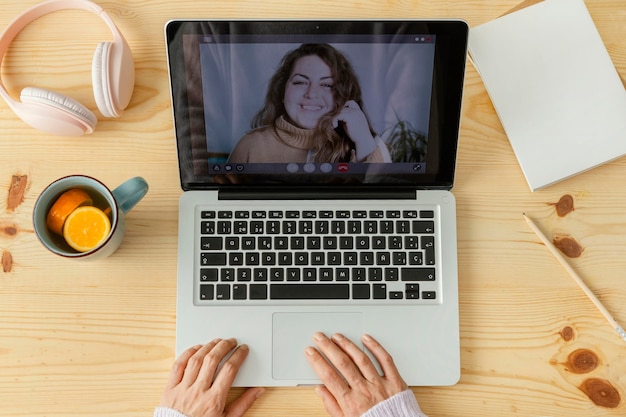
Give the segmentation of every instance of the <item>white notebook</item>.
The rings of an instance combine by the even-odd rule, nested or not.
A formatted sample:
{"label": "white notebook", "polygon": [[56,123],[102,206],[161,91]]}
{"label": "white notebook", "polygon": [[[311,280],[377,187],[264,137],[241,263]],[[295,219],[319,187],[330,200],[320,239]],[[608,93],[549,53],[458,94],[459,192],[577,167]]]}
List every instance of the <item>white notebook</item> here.
{"label": "white notebook", "polygon": [[546,0],[471,29],[469,44],[470,58],[481,76],[530,187],[534,191],[592,168],[626,154],[626,91],[583,0]]}

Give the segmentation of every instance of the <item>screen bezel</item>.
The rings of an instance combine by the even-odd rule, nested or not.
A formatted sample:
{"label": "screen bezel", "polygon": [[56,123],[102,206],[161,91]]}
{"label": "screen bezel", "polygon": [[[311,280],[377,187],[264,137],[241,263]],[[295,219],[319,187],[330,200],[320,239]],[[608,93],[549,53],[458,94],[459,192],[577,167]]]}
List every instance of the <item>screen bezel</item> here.
{"label": "screen bezel", "polygon": [[[346,176],[342,180],[322,184],[327,188],[336,188],[343,190],[346,185],[352,188],[371,188],[449,189],[453,187],[460,122],[462,94],[467,52],[468,25],[462,20],[388,20],[384,21],[362,20],[345,21],[253,20],[172,20],[166,24],[165,29],[168,62],[181,185],[183,190],[203,190],[251,187],[282,188],[297,185],[292,182],[282,182],[270,176],[259,181],[248,181],[244,174],[235,181],[214,182],[214,176],[207,171],[199,170],[194,164],[194,159],[208,160],[209,155],[206,149],[206,137],[194,137],[189,133],[192,129],[204,131],[204,114],[188,105],[190,97],[198,91],[188,91],[186,79],[189,71],[195,70],[186,68],[181,34],[214,34],[218,35],[235,34],[303,34],[307,35],[358,34],[432,34],[436,36],[431,113],[429,125],[429,144],[437,145],[436,149],[428,149],[436,158],[437,172],[395,176],[391,175],[382,176],[374,182],[362,183],[359,179]],[[299,188],[319,189],[321,183],[314,181],[297,182]]]}

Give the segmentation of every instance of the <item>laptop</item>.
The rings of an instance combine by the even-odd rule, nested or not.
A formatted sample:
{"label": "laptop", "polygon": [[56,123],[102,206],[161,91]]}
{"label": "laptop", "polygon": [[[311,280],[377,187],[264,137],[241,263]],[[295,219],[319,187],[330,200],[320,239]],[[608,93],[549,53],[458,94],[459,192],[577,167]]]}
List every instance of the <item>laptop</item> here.
{"label": "laptop", "polygon": [[165,31],[182,195],[179,201],[176,342],[177,355],[190,346],[218,338],[234,337],[250,346],[250,352],[233,385],[238,386],[294,386],[320,383],[306,361],[304,351],[317,330],[330,335],[339,331],[359,344],[364,332],[373,336],[390,352],[405,381],[412,386],[454,385],[460,378],[459,324],[455,198],[450,190],[453,186],[465,68],[468,26],[461,20],[315,20],[172,20],[165,25]]}

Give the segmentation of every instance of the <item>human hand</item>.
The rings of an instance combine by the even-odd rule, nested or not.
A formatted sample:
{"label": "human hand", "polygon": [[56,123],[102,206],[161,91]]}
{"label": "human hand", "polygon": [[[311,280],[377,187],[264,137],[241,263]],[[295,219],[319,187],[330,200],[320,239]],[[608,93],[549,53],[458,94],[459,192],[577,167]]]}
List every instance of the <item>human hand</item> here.
{"label": "human hand", "polygon": [[344,107],[340,112],[333,120],[333,125],[336,129],[341,122],[345,131],[351,140],[355,143],[357,158],[360,162],[376,149],[376,144],[371,132],[365,115],[355,100],[350,100],[345,103]]}
{"label": "human hand", "polygon": [[[240,417],[249,409],[257,397],[263,393],[263,388],[250,388],[228,406],[226,404],[227,395],[237,373],[248,354],[248,345],[237,346],[236,339],[216,339],[206,344],[195,346],[184,351],[173,365],[168,382],[162,397],[161,406],[175,409],[190,417]],[[219,371],[217,368],[222,361],[232,350],[232,355],[225,361]]]}
{"label": "human hand", "polygon": [[[382,368],[383,375],[379,374],[370,358],[356,345],[341,334],[334,334],[331,339],[319,332],[314,335],[314,339],[319,351],[310,346],[305,350],[308,361],[324,385],[317,388],[317,392],[322,398],[325,408],[332,417],[358,417],[377,404],[407,389],[407,385],[400,375],[389,353],[374,339],[367,334],[362,337],[363,344],[373,355]],[[328,361],[319,352],[325,355]]]}

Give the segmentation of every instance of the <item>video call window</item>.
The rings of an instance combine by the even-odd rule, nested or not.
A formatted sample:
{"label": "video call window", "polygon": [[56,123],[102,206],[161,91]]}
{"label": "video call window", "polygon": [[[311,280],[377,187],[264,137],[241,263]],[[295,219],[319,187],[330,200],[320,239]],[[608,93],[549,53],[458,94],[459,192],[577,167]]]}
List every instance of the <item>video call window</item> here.
{"label": "video call window", "polygon": [[[435,49],[435,35],[349,35],[289,36],[286,43],[284,35],[186,35],[184,39],[186,55],[199,56],[197,79],[189,80],[188,90],[201,95],[203,125],[196,128],[203,132],[206,166],[201,168],[216,176],[227,171],[251,173],[306,173],[308,169],[317,174],[331,174],[346,169],[346,161],[352,171],[363,173],[373,168],[357,162],[386,163],[376,170],[389,173],[425,172],[428,147],[428,135]],[[356,158],[348,153],[336,159],[316,159],[313,155],[288,161],[280,161],[280,149],[261,160],[231,161],[230,156],[240,140],[252,131],[263,127],[253,120],[267,101],[271,81],[288,55],[307,44],[325,45],[348,62],[360,91],[358,108],[364,115],[379,152],[370,161]],[[342,83],[345,76],[340,70],[329,68],[333,88]],[[335,130],[345,135],[345,121],[336,122]],[[307,73],[289,83],[308,83]],[[285,113],[284,119],[293,123],[285,108],[275,114]],[[316,68],[305,68],[304,72],[315,72]],[[321,59],[334,60],[335,55]]]}

